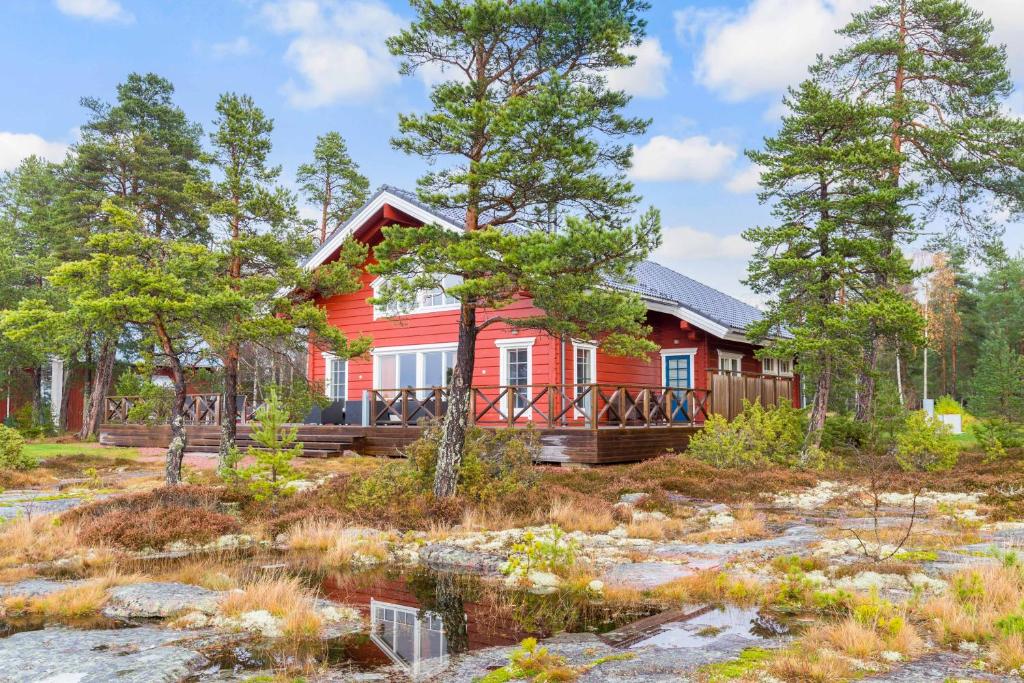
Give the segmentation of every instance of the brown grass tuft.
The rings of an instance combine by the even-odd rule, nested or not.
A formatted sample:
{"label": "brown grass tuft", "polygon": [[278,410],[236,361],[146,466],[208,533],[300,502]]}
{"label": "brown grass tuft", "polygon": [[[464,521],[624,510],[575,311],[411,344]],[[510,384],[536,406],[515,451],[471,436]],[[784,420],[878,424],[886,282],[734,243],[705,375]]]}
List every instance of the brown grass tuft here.
{"label": "brown grass tuft", "polygon": [[296,577],[270,577],[260,579],[246,585],[239,590],[230,592],[221,603],[221,611],[226,615],[236,617],[246,612],[265,610],[283,621],[282,630],[284,637],[294,640],[306,640],[320,637],[324,622],[315,609],[316,597],[312,591],[304,587]]}
{"label": "brown grass tuft", "polygon": [[293,550],[318,552],[317,558],[323,566],[338,567],[345,566],[355,561],[384,561],[389,557],[389,550],[386,540],[381,534],[366,533],[338,522],[315,520],[309,520],[293,527],[288,533],[287,546]]}
{"label": "brown grass tuft", "polygon": [[590,500],[574,500],[563,499],[552,502],[548,512],[547,521],[556,524],[566,531],[579,531],[587,533],[603,533],[609,531],[617,525],[609,505],[600,501]]}

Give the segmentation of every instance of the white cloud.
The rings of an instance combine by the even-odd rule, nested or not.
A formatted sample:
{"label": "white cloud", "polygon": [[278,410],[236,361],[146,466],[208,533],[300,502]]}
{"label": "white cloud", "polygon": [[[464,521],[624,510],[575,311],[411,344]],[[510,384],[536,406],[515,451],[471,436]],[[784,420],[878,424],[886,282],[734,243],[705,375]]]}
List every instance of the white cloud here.
{"label": "white cloud", "polygon": [[23,158],[33,155],[52,161],[61,161],[69,148],[65,143],[48,141],[38,135],[30,133],[16,133],[0,131],[0,171],[13,170]]}
{"label": "white cloud", "polygon": [[741,170],[731,177],[726,183],[726,188],[731,192],[738,194],[747,194],[755,192],[759,189],[759,183],[761,175],[763,169],[759,165],[751,164]]}
{"label": "white cloud", "polygon": [[752,0],[743,10],[734,13],[682,10],[675,13],[677,34],[684,36],[695,33],[704,37],[696,59],[695,78],[703,85],[732,101],[748,99],[760,94],[781,92],[786,86],[797,83],[806,76],[808,67],[819,53],[831,53],[842,41],[834,32],[849,20],[851,14],[868,6],[871,0]]}
{"label": "white cloud", "polygon": [[715,259],[747,260],[754,252],[754,246],[737,233],[722,235],[704,231],[688,226],[678,226],[663,229],[663,244],[655,253],[655,258],[662,262],[699,261]]}
{"label": "white cloud", "polygon": [[1020,0],[971,0],[970,5],[981,12],[993,22],[993,41],[1006,44],[1011,75],[1019,82],[1024,82],[1024,14]]}
{"label": "white cloud", "polygon": [[131,23],[135,17],[129,12],[116,0],[56,0],[56,6],[63,14],[103,22],[110,22]]}
{"label": "white cloud", "polygon": [[211,46],[210,50],[213,56],[219,58],[244,56],[250,54],[253,50],[253,46],[247,37],[243,36],[239,36],[233,40],[215,43]]}
{"label": "white cloud", "polygon": [[639,45],[626,48],[624,52],[637,58],[631,67],[610,70],[607,75],[609,87],[616,90],[622,90],[631,95],[639,97],[658,98],[667,94],[666,78],[671,68],[672,58],[663,51],[660,41],[656,38],[648,38]]}
{"label": "white cloud", "polygon": [[398,81],[397,65],[384,44],[385,39],[397,32],[404,22],[384,4],[376,0],[334,2],[330,0],[282,0],[264,5],[262,13],[272,29],[280,33],[295,34],[285,53],[285,60],[298,73],[298,79],[289,81],[284,89],[291,103],[299,107],[317,107],[339,102],[357,101],[377,93],[385,87]]}
{"label": "white cloud", "polygon": [[698,135],[680,139],[667,136],[655,136],[643,145],[634,147],[633,166],[630,172],[630,177],[635,180],[646,181],[711,181],[721,176],[737,156],[736,150],[723,143],[714,143],[705,136]]}

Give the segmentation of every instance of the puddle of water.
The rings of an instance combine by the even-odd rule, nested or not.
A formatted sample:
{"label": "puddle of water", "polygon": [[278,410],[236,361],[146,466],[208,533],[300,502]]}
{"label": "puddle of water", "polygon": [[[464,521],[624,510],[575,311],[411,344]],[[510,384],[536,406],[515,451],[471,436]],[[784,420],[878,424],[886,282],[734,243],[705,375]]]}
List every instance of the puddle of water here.
{"label": "puddle of water", "polygon": [[633,648],[651,646],[663,648],[691,648],[704,647],[718,639],[735,635],[761,640],[767,640],[791,634],[790,627],[758,609],[727,606],[715,606],[697,610],[663,623],[651,623],[645,626],[641,621],[633,632],[624,628],[618,640],[620,644]]}
{"label": "puddle of water", "polygon": [[122,621],[105,617],[99,614],[80,617],[55,620],[32,615],[8,617],[0,620],[0,638],[5,638],[21,632],[42,630],[48,626],[59,625],[77,629],[111,629],[126,628],[130,625]]}

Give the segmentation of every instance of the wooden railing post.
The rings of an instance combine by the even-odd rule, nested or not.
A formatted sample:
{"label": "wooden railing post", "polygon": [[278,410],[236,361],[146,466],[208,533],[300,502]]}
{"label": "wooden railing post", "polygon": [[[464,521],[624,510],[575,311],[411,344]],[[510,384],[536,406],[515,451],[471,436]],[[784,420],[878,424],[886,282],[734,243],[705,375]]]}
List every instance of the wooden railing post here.
{"label": "wooden railing post", "polygon": [[401,390],[402,411],[401,414],[401,422],[402,426],[408,426],[408,399],[409,391],[406,387]]}
{"label": "wooden railing post", "polygon": [[476,412],[475,408],[476,402],[476,398],[478,390],[475,388],[469,388],[468,413],[467,421],[469,425],[474,425],[476,421]]}
{"label": "wooden railing post", "polygon": [[599,395],[598,384],[590,384],[591,408],[591,428],[596,431],[598,428],[598,422],[600,413],[598,403]]}
{"label": "wooden railing post", "polygon": [[554,417],[554,403],[555,385],[548,385],[548,399],[547,424],[548,428],[552,428],[554,425],[553,415]]}
{"label": "wooden railing post", "polygon": [[437,386],[433,387],[434,403],[434,419],[437,419],[443,416],[442,401],[442,389]]}
{"label": "wooden railing post", "polygon": [[650,389],[643,389],[643,400],[644,422],[647,427],[651,427],[650,400]]}
{"label": "wooden railing post", "polygon": [[507,421],[508,427],[513,427],[515,420],[515,406],[516,392],[513,390],[511,384],[506,388],[507,410]]}

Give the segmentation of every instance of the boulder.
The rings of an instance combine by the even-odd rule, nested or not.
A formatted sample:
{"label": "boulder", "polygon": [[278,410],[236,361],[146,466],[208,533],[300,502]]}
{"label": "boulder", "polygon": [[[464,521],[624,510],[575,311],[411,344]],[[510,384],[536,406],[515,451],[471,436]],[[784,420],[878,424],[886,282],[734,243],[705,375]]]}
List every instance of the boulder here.
{"label": "boulder", "polygon": [[214,614],[224,593],[188,584],[166,582],[168,583],[143,583],[120,586],[110,589],[108,602],[103,612],[106,616],[124,619],[151,618],[165,618],[186,613],[198,612],[206,614]]}

